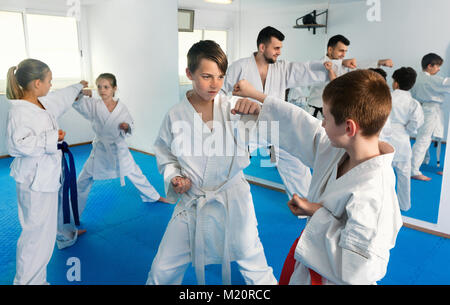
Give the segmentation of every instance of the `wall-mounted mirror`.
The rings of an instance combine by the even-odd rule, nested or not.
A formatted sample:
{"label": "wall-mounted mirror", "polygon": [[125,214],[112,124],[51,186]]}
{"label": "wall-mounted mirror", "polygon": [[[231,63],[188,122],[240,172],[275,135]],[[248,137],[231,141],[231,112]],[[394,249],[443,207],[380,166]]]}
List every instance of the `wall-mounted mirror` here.
{"label": "wall-mounted mirror", "polygon": [[[381,1],[345,0],[314,1],[310,0],[282,0],[278,1],[236,0],[229,6],[209,6],[200,0],[179,0],[179,7],[194,8],[200,12],[218,10],[217,15],[224,17],[205,19],[196,25],[204,28],[216,26],[229,29],[228,54],[230,62],[249,56],[256,51],[256,36],[263,27],[270,25],[280,30],[286,36],[280,58],[289,61],[299,61],[318,60],[326,54],[328,38],[340,33],[351,41],[345,58],[356,58],[359,63],[375,63],[380,59],[391,58],[394,64],[393,68],[381,67],[387,74],[387,83],[392,91],[392,73],[402,66],[414,68],[417,73],[422,73],[421,60],[424,55],[431,52],[439,54],[444,60],[439,75],[445,77],[450,75],[450,44],[449,35],[441,35],[437,33],[447,33],[450,25],[444,13],[450,9],[450,4],[443,0],[431,2],[424,0],[415,1],[413,6],[406,0]],[[447,95],[442,105],[444,133],[443,138],[434,138],[428,153],[428,163],[421,166],[421,171],[432,179],[428,181],[411,180],[411,209],[402,212],[406,225],[436,234],[450,234],[450,229],[445,227],[446,219],[444,212],[449,209],[450,202],[441,182],[448,183],[445,155],[450,97]],[[270,164],[270,156],[263,152],[252,157],[252,165],[245,171],[249,180],[280,190],[284,188],[282,179],[274,166]],[[317,29],[315,34],[308,28],[294,27],[298,18],[315,10],[319,13],[327,9],[327,14],[317,17],[317,23],[328,25]],[[304,88],[297,88],[301,95],[308,96],[308,91]],[[411,135],[411,146],[415,141],[415,134]],[[437,173],[444,170],[444,176]],[[308,102],[304,97],[301,102]]]}

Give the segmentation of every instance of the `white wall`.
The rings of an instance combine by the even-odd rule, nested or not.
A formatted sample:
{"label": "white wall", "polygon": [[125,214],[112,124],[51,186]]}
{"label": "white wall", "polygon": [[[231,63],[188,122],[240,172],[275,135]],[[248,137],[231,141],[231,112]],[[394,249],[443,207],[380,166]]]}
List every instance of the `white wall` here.
{"label": "white wall", "polygon": [[177,60],[178,56],[177,17],[177,0],[156,0],[152,1],[144,0],[111,0],[99,5],[87,7],[90,51],[93,78],[104,72],[110,72],[116,75],[121,98],[128,108],[135,121],[135,129],[133,135],[128,142],[131,147],[148,152],[153,152],[153,144],[164,116],[170,107],[179,102],[178,93]]}
{"label": "white wall", "polygon": [[[450,10],[450,0],[390,0],[381,2],[381,22],[369,22],[366,17],[367,10],[371,7],[366,5],[366,1],[336,4],[330,3],[329,28],[329,35],[342,34],[351,41],[347,58],[353,57],[363,60],[386,58],[392,58],[394,62],[394,68],[385,68],[388,75],[388,84],[392,83],[390,77],[395,69],[405,66],[412,66],[417,72],[421,71],[420,62],[422,57],[427,53],[434,52],[444,58],[444,64],[441,68],[440,75],[445,76],[450,76],[450,19],[447,14]],[[450,109],[450,100],[448,97],[446,103],[443,107],[446,114],[446,124],[448,124],[448,113]]]}
{"label": "white wall", "polygon": [[[317,4],[301,5],[282,5],[277,1],[272,2],[266,2],[264,6],[259,6],[253,2],[247,5],[243,1],[240,17],[240,39],[239,58],[248,57],[257,50],[256,41],[259,31],[266,26],[273,26],[282,32],[285,36],[282,53],[279,59],[284,59],[290,61],[305,61],[319,59],[325,55],[326,51],[327,35],[324,28],[317,29],[316,34],[306,29],[293,29],[297,18],[301,17],[315,9],[320,12],[326,9],[329,5],[324,1],[317,1]],[[316,19],[322,23],[324,16],[320,16]]]}

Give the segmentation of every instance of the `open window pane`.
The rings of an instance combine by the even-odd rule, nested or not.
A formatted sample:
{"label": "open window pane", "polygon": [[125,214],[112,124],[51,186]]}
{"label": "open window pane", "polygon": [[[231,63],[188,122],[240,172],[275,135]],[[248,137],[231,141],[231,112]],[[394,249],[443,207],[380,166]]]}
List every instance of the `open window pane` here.
{"label": "open window pane", "polygon": [[187,66],[187,54],[192,45],[198,41],[202,40],[202,30],[194,30],[194,32],[178,32],[179,46],[179,60],[178,58],[179,66],[179,71],[178,71],[180,83],[190,83],[190,80],[186,76],[185,70]]}
{"label": "open window pane", "polygon": [[[0,11],[0,36],[2,41],[2,45],[0,48],[0,80],[5,81],[8,69],[12,66],[16,66],[22,60],[26,58],[26,51],[22,17],[21,13],[8,12]],[[3,86],[0,91],[4,90]]]}
{"label": "open window pane", "polygon": [[223,51],[227,54],[227,32],[222,30],[205,30],[204,33],[204,39],[207,40],[212,40],[219,44]]}
{"label": "open window pane", "polygon": [[76,19],[75,18],[43,15],[27,14],[27,28],[29,40],[29,53],[31,58],[38,59],[48,64],[52,72],[54,79],[80,79],[81,75],[81,67]]}
{"label": "open window pane", "polygon": [[178,32],[179,46],[179,72],[178,70],[180,84],[190,83],[190,80],[186,77],[185,72],[187,65],[187,55],[188,51],[193,44],[201,40],[212,40],[219,44],[224,52],[227,54],[227,31],[223,30],[194,30],[194,32]]}

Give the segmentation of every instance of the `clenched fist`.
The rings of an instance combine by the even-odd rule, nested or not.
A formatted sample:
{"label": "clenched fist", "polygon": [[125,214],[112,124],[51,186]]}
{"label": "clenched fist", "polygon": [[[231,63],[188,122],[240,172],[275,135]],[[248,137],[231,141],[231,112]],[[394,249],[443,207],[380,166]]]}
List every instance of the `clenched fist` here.
{"label": "clenched fist", "polygon": [[171,179],[172,186],[175,192],[179,194],[182,194],[188,191],[191,187],[191,181],[189,178],[178,176],[177,176]]}

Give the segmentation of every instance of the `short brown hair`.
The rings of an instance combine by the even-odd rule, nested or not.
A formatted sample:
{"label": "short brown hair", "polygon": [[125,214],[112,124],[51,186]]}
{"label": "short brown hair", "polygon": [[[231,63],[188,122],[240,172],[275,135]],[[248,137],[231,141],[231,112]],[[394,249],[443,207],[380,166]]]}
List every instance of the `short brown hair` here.
{"label": "short brown hair", "polygon": [[216,63],[223,74],[227,74],[226,73],[228,66],[228,62],[226,54],[224,53],[219,44],[211,40],[203,40],[194,44],[189,50],[187,56],[187,60],[188,68],[191,73],[194,73],[198,68],[202,59],[206,59],[214,61]]}
{"label": "short brown hair", "polygon": [[369,70],[356,70],[343,75],[330,82],[325,88],[323,94],[323,102],[330,106],[330,112],[333,116],[336,124],[339,125],[343,123],[348,119],[354,120],[361,129],[363,136],[372,136],[380,133],[390,113],[392,105],[390,90],[386,82],[380,74]]}
{"label": "short brown hair", "polygon": [[114,75],[111,73],[103,73],[99,75],[96,80],[96,83],[98,83],[100,79],[104,79],[108,80],[113,88],[116,87],[117,87],[117,81],[115,75]]}

